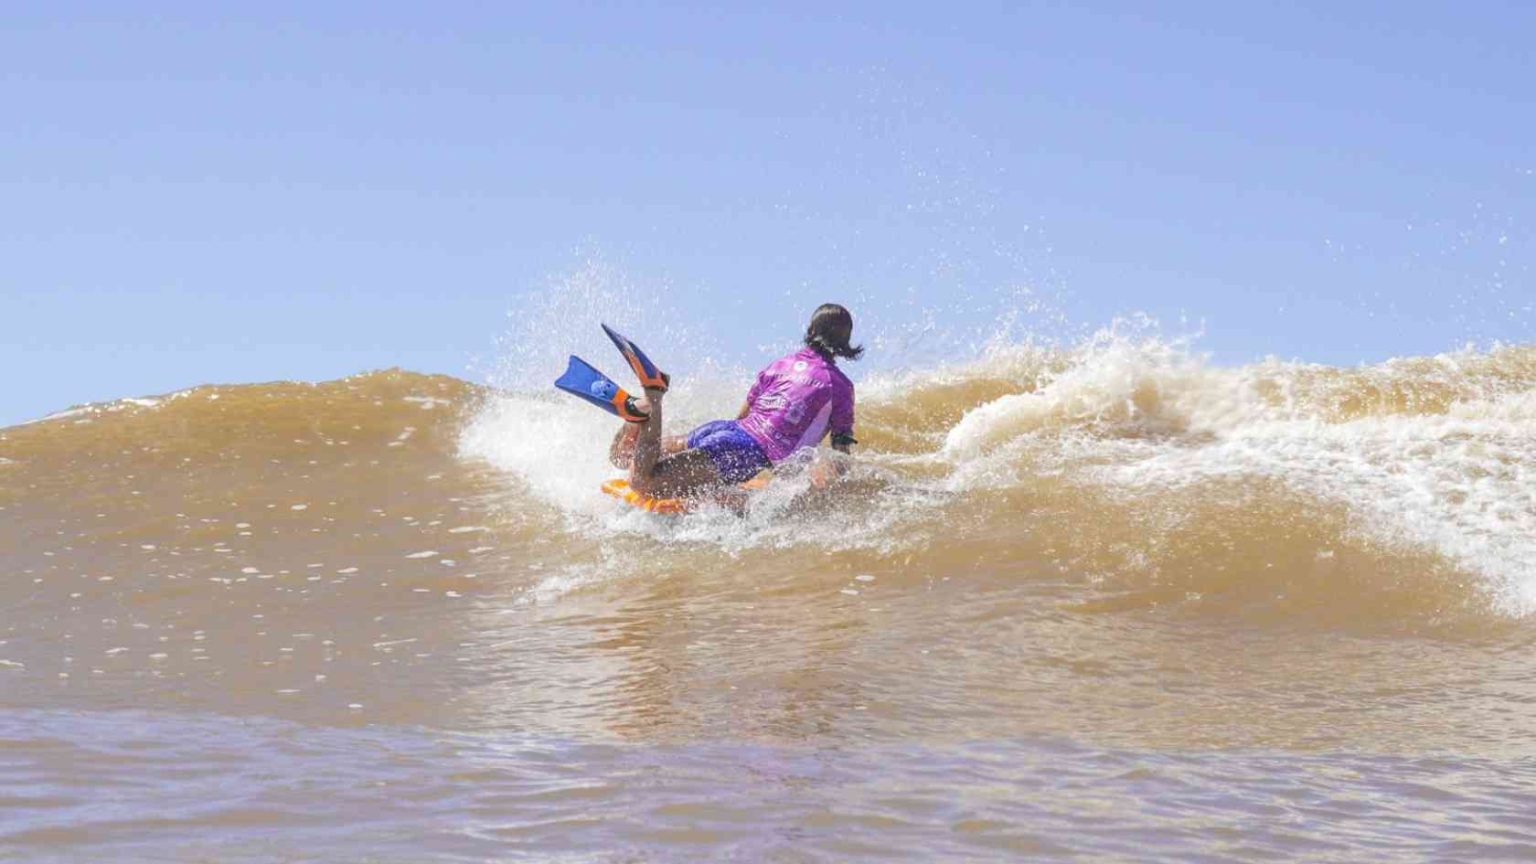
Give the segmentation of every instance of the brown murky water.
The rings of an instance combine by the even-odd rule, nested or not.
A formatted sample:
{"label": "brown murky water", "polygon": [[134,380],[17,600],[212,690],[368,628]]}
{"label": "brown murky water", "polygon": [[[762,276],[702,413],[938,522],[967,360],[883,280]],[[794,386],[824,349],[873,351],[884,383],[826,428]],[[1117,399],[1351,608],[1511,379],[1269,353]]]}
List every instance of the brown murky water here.
{"label": "brown murky water", "polygon": [[[1063,859],[1531,860],[1536,850],[1536,360],[1530,348],[1407,360],[1354,371],[1276,364],[1215,371],[1142,344],[1055,354],[1022,350],[924,378],[860,383],[862,453],[846,487],[815,498],[791,470],[758,495],[747,517],[709,512],[675,520],[625,510],[597,493],[608,418],[550,395],[488,392],[452,379],[389,371],[318,385],[215,387],[91,408],[0,432],[0,848],[11,860],[224,861]],[[717,398],[678,393],[679,416],[705,420]]]}

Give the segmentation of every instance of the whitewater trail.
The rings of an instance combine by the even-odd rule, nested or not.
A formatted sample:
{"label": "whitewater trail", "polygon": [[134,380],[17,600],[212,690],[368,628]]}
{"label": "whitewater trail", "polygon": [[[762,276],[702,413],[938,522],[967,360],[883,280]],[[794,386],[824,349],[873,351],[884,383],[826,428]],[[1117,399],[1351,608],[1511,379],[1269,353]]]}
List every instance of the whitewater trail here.
{"label": "whitewater trail", "polygon": [[[504,392],[488,401],[461,438],[464,452],[504,469],[549,506],[618,531],[640,531],[665,542],[712,543],[732,551],[807,544],[887,553],[942,540],[960,520],[993,538],[1013,531],[1021,541],[1046,531],[1030,513],[992,512],[967,503],[1053,479],[1063,485],[1035,503],[1047,509],[1092,505],[1105,498],[1167,518],[1172,492],[1195,503],[1177,521],[1203,520],[1254,531],[1246,513],[1267,511],[1252,494],[1311,502],[1318,522],[1346,540],[1391,555],[1428,555],[1476,577],[1477,592],[1508,614],[1522,617],[1536,607],[1536,351],[1524,348],[1473,350],[1346,369],[1271,360],[1233,368],[1212,366],[1182,342],[1106,330],[1071,348],[1000,345],[975,362],[861,382],[859,410],[864,478],[880,478],[886,492],[808,516],[764,505],[758,519],[735,519],[719,513],[675,523],[624,514],[592,490],[616,470],[605,464],[609,419],[576,404],[536,393]],[[676,429],[714,418],[736,403],[750,375],[739,370],[679,387]],[[1102,522],[1106,513],[1075,512],[1072,519]],[[1234,545],[1263,544],[1263,537],[1237,538]],[[1241,566],[1240,560],[1209,561],[1213,567]]]}

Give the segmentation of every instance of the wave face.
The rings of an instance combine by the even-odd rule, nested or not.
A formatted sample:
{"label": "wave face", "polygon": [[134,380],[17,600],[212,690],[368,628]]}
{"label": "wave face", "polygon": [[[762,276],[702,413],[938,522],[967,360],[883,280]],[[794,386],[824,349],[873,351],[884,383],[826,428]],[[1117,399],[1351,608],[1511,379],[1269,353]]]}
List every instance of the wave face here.
{"label": "wave face", "polygon": [[[783,476],[743,520],[721,513],[668,524],[619,512],[591,490],[613,470],[604,464],[608,419],[581,405],[533,393],[494,393],[464,431],[463,451],[506,472],[530,498],[580,524],[659,539],[666,566],[687,566],[688,555],[704,550],[839,550],[858,568],[900,560],[930,572],[1049,568],[1092,588],[1084,602],[1091,607],[1175,606],[1195,614],[1232,615],[1388,629],[1525,616],[1536,608],[1536,348],[1518,347],[1402,359],[1351,369],[1272,361],[1234,368],[1211,367],[1185,347],[1127,329],[1109,329],[1071,349],[1000,345],[969,365],[866,379],[859,388],[861,453],[844,494],[810,496],[802,476]],[[678,428],[724,413],[734,403],[728,382],[715,380],[679,394]]]}
{"label": "wave face", "polygon": [[[1526,617],[1536,608],[1536,347],[1511,347],[1403,359],[1350,369],[1271,361],[1233,368],[1211,367],[1185,346],[1124,326],[1063,349],[1005,343],[968,364],[869,378],[859,383],[861,449],[841,487],[816,491],[793,465],[753,498],[747,516],[712,510],[682,519],[660,519],[619,506],[599,493],[613,420],[581,403],[541,389],[488,388],[395,370],[326,383],[205,387],[166,396],[78,408],[0,433],[0,490],[11,541],[20,549],[48,524],[75,541],[154,553],[246,523],[199,565],[217,570],[238,538],[263,543],[256,519],[269,519],[295,555],[312,534],[315,560],[377,557],[380,549],[432,553],[429,511],[445,526],[456,506],[501,534],[504,561],[547,562],[558,571],[535,586],[542,592],[666,571],[776,573],[835,557],[838,569],[1061,583],[1083,610],[1134,610],[1362,631],[1476,628]],[[729,412],[749,373],[706,369],[678,387],[668,416],[678,430]],[[192,563],[149,554],[166,580],[199,578]],[[392,522],[404,499],[422,506]],[[339,537],[334,525],[367,528]],[[295,576],[314,562],[289,563]]]}
{"label": "wave face", "polygon": [[[1536,609],[1536,347],[1511,347],[1402,359],[1350,369],[1271,361],[1233,368],[1212,367],[1184,346],[1126,328],[1106,330],[1070,349],[1001,344],[967,365],[870,378],[859,384],[861,449],[841,487],[816,491],[793,465],[753,498],[747,516],[712,510],[679,521],[633,512],[599,494],[613,422],[584,404],[546,391],[478,387],[459,380],[394,371],[330,382],[199,388],[162,397],[83,407],[2,432],[0,481],[11,534],[53,519],[92,543],[123,536],[152,553],[186,532],[214,535],[217,527],[279,516],[284,532],[317,534],[315,557],[336,559],[414,545],[424,516],[377,524],[368,520],[413,499],[441,516],[446,502],[471,501],[491,527],[538,541],[509,558],[557,562],[541,589],[553,591],[647,572],[782,569],[808,557],[835,556],[843,570],[897,568],[913,573],[1064,582],[1083,609],[1135,609],[1369,631],[1481,627],[1490,621],[1522,619]],[[716,370],[683,380],[668,415],[678,430],[729,412],[748,373]],[[369,531],[340,539],[329,527],[349,519],[368,522]]]}
{"label": "wave face", "polygon": [[[1233,368],[1212,367],[1185,346],[1127,324],[1063,348],[1000,340],[975,361],[918,372],[858,374],[860,447],[841,486],[815,491],[802,465],[782,470],[741,515],[716,510],[674,519],[633,511],[599,494],[613,418],[544,388],[546,339],[492,387],[395,370],[318,384],[219,386],[79,408],[0,432],[0,679],[15,743],[0,774],[31,790],[0,839],[41,857],[115,857],[182,825],[217,859],[269,825],[312,816],[300,846],[319,848],[398,808],[400,786],[434,789],[418,814],[444,854],[490,856],[591,852],[564,846],[573,800],[585,814],[593,782],[612,783],[621,814],[593,829],[668,857],[675,832],[707,824],[712,849],[770,849],[756,812],[827,835],[829,860],[908,849],[1005,848],[1012,810],[954,811],[954,800],[993,800],[998,775],[1055,803],[1064,764],[1107,757],[1116,809],[1145,804],[1145,778],[1164,775],[1193,801],[1266,801],[1295,755],[1318,771],[1286,775],[1309,800],[1389,799],[1404,817],[1383,822],[1373,843],[1499,844],[1525,825],[1536,666],[1536,348],[1473,350],[1347,369],[1271,361]],[[752,372],[686,357],[674,332],[645,342],[679,376],[668,417],[680,428],[730,412]],[[844,810],[771,809],[759,777],[779,764],[818,766],[806,778]],[[1483,814],[1490,794],[1507,825],[1478,840],[1437,817],[1452,799]],[[1398,769],[1361,774],[1354,753],[1425,766],[1424,754],[1457,753],[1406,793]],[[1205,833],[1178,828],[1167,857],[1225,854]],[[244,792],[211,808],[201,797],[237,764]],[[1043,828],[1061,848],[1103,852],[1089,830]],[[271,757],[332,785],[270,784]],[[135,809],[113,796],[129,767],[137,783],[155,806]],[[421,845],[381,838],[379,855],[412,859]],[[892,771],[927,791],[892,803]],[[1297,826],[1309,843],[1333,824],[1325,814]],[[213,734],[231,715],[246,717],[241,735]],[[626,778],[667,777],[665,794]],[[1401,834],[1392,825],[1454,827]]]}

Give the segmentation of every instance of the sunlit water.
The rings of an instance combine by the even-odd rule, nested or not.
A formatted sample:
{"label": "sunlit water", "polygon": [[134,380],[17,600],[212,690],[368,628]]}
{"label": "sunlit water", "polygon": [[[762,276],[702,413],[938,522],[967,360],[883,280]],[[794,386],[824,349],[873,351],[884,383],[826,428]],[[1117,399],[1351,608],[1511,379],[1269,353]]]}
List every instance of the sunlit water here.
{"label": "sunlit water", "polygon": [[[844,486],[819,494],[794,470],[782,472],[742,518],[722,510],[672,520],[626,510],[597,492],[611,418],[544,392],[480,389],[452,379],[392,371],[318,385],[220,386],[84,409],[0,433],[0,851],[13,860],[994,860],[1011,856],[1098,860],[1531,860],[1536,849],[1536,357],[1524,347],[1410,359],[1354,370],[1274,363],[1218,370],[1163,342],[1104,336],[1069,350],[1007,345],[970,365],[860,382],[860,455]],[[726,374],[678,387],[677,423],[710,418],[738,396]]]}

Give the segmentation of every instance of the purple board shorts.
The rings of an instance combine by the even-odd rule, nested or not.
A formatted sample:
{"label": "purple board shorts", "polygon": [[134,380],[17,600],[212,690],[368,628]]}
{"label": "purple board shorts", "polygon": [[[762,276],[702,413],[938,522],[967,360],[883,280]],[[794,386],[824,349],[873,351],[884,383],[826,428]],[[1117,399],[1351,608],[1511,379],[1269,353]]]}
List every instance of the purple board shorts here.
{"label": "purple board shorts", "polygon": [[706,423],[692,431],[687,438],[687,448],[702,450],[709,454],[723,480],[732,484],[746,482],[760,471],[773,466],[757,442],[734,421],[722,420]]}

